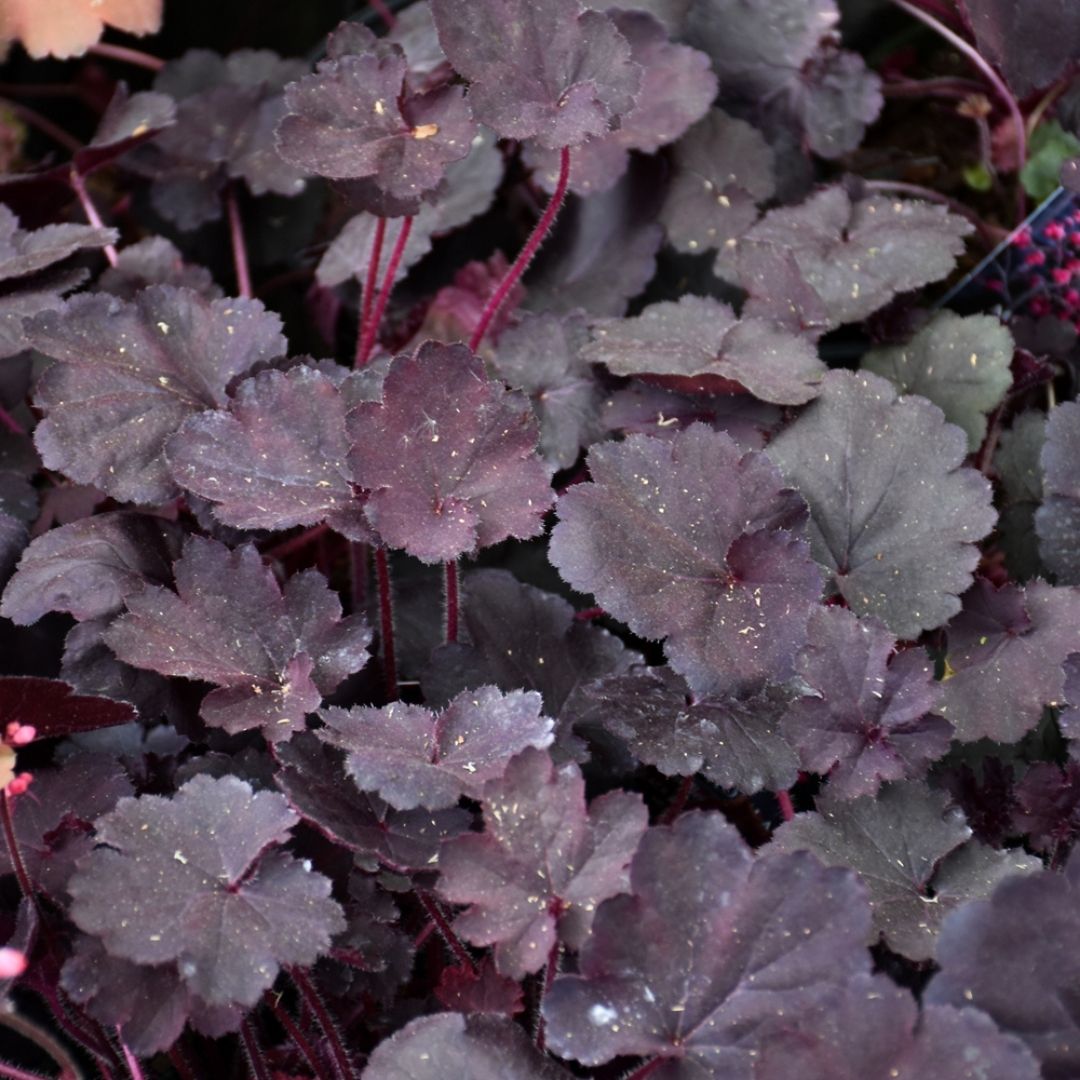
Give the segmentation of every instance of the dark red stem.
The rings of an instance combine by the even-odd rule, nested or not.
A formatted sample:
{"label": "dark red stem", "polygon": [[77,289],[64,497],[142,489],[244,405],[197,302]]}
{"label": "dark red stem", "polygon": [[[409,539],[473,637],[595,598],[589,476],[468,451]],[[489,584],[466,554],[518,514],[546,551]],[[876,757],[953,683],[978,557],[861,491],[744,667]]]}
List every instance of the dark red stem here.
{"label": "dark red stem", "polygon": [[242,1022],[240,1032],[242,1045],[249,1063],[250,1071],[254,1080],[274,1080],[250,1017],[246,1017]]}
{"label": "dark red stem", "polygon": [[264,999],[270,1008],[273,1014],[306,1061],[317,1080],[327,1080],[326,1073],[320,1064],[317,1054],[305,1035],[291,1015],[281,1006],[279,998],[272,990],[265,993]]}
{"label": "dark red stem", "polygon": [[795,816],[795,812],[792,800],[790,794],[787,790],[780,790],[776,794],[782,816],[785,823],[793,820]]}
{"label": "dark red stem", "polygon": [[39,918],[44,917],[31,880],[23,862],[14,828],[11,806],[12,798],[6,790],[0,793],[0,818],[10,861],[20,888],[24,896],[34,907]]}
{"label": "dark red stem", "polygon": [[543,1011],[544,1001],[557,973],[561,949],[560,944],[557,940],[550,951],[545,969],[543,982],[540,987],[539,998],[537,1004],[537,1027],[535,1039],[535,1045],[542,1053],[545,1049],[546,1026]]}
{"label": "dark red stem", "polygon": [[368,329],[373,308],[378,278],[378,271],[388,220],[384,217],[378,217],[363,288],[356,353],[354,359],[354,367],[362,367],[364,362],[361,358],[361,350],[368,336]]}
{"label": "dark red stem", "polygon": [[12,433],[18,435],[27,435],[26,429],[17,421],[10,414],[3,406],[0,406],[0,423]]}
{"label": "dark red stem", "polygon": [[376,343],[378,331],[393,287],[395,278],[412,228],[413,217],[405,217],[390,256],[379,295],[365,327],[359,344],[355,367],[362,367],[367,364]]}
{"label": "dark red stem", "polygon": [[48,1078],[39,1073],[24,1070],[0,1060],[0,1077],[10,1078],[10,1080],[48,1080]]}
{"label": "dark red stem", "polygon": [[349,547],[352,600],[352,612],[357,613],[363,613],[367,606],[370,559],[370,546],[365,543],[352,543]]}
{"label": "dark red stem", "polygon": [[65,1048],[48,1032],[41,1028],[37,1024],[14,1012],[0,1012],[0,1025],[14,1031],[36,1046],[56,1064],[60,1070],[60,1080],[82,1080],[82,1073],[77,1064]]}
{"label": "dark red stem", "polygon": [[178,1044],[174,1044],[168,1051],[168,1056],[170,1061],[182,1080],[197,1080],[187,1060]]}
{"label": "dark red stem", "polygon": [[165,61],[143,51],[123,46],[113,44],[98,42],[87,50],[89,54],[104,58],[122,61],[145,69],[154,72],[159,72],[165,65]]}
{"label": "dark red stem", "polygon": [[386,696],[388,701],[398,700],[398,692],[394,640],[393,598],[391,577],[387,552],[385,548],[379,547],[375,549],[376,570],[379,598],[382,662]]}
{"label": "dark red stem", "polygon": [[660,825],[670,825],[679,815],[685,807],[693,786],[694,777],[691,775],[683,778],[674,798],[659,820]]}
{"label": "dark red stem", "polygon": [[369,0],[369,6],[377,13],[384,23],[388,30],[392,30],[395,26],[397,21],[395,16],[391,10],[383,0]]}
{"label": "dark red stem", "polygon": [[568,186],[570,170],[570,148],[563,148],[561,152],[559,176],[555,190],[544,211],[522,249],[495,292],[489,300],[471,337],[469,347],[474,352],[478,349],[492,321],[513,288],[528,267],[552,227],[565,198]]}
{"label": "dark red stem", "polygon": [[417,890],[417,894],[427,913],[446,943],[459,961],[467,967],[472,973],[476,975],[476,967],[470,954],[453,929],[433,897],[424,890]]}
{"label": "dark red stem", "polygon": [[[95,228],[104,229],[105,225],[98,212],[86,187],[84,180],[77,168],[73,165],[70,171],[70,183],[90,224]],[[102,250],[111,266],[116,267],[118,259],[117,252],[115,246],[107,243]]]}
{"label": "dark red stem", "polygon": [[226,185],[225,198],[238,292],[241,298],[250,298],[253,294],[246,246],[235,181]]}
{"label": "dark red stem", "polygon": [[340,1080],[354,1080],[354,1071],[334,1020],[325,1006],[315,987],[304,972],[298,968],[288,968],[289,974],[297,988],[304,1003],[315,1017],[322,1036],[327,1040]]}
{"label": "dark red stem", "polygon": [[626,1076],[624,1080],[642,1080],[658,1070],[665,1062],[665,1058],[659,1057],[647,1062]]}
{"label": "dark red stem", "polygon": [[305,547],[311,542],[329,531],[329,526],[324,522],[310,528],[301,533],[267,549],[261,553],[263,558],[282,559]]}
{"label": "dark red stem", "polygon": [[120,1033],[119,1027],[116,1027],[116,1034],[127,1068],[132,1080],[145,1080],[141,1067],[137,1058],[124,1041]]}
{"label": "dark red stem", "polygon": [[457,642],[459,631],[459,575],[458,564],[456,560],[451,560],[444,564],[445,578],[446,630],[446,642],[451,643]]}

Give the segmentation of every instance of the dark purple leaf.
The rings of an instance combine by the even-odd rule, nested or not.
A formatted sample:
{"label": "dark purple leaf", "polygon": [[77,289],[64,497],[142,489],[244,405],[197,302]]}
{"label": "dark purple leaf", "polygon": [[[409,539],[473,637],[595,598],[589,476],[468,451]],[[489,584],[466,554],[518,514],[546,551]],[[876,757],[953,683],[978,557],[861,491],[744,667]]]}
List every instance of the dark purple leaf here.
{"label": "dark purple leaf", "polygon": [[943,1080],[1040,1080],[1037,1062],[1019,1039],[1002,1034],[987,1016],[975,1009],[933,1005],[920,1011],[910,993],[882,975],[858,976],[823,996],[818,1009],[773,1032],[754,1073],[755,1080],[869,1080],[879,1077],[933,1078]]}
{"label": "dark purple leaf", "polygon": [[247,529],[282,529],[325,521],[352,540],[370,539],[359,501],[354,494],[347,462],[349,449],[345,419],[348,402],[333,379],[302,363],[284,372],[269,369],[239,384],[227,410],[192,414],[166,445],[166,459],[177,484],[211,501],[215,518],[226,525]]}
{"label": "dark purple leaf", "polygon": [[395,810],[377,796],[361,792],[345,772],[342,754],[334,748],[318,742],[312,734],[303,733],[286,744],[277,745],[273,751],[280,767],[276,775],[277,782],[293,809],[332,841],[359,853],[373,855],[385,866],[399,873],[435,869],[438,864],[441,842],[468,829],[471,817],[467,811],[451,808],[431,812],[421,809]]}
{"label": "dark purple leaf", "polygon": [[107,643],[123,662],[163,674],[203,680],[219,687],[204,698],[200,712],[206,723],[233,733],[259,726],[270,741],[288,739],[345,677],[365,666],[371,633],[362,614],[342,619],[340,601],[319,572],[312,569],[293,576],[281,588],[252,545],[233,551],[216,541],[190,536],[175,567],[176,592],[152,584],[126,600],[127,610],[104,635]]}
{"label": "dark purple leaf", "polygon": [[783,722],[784,734],[798,750],[803,769],[828,775],[830,798],[843,799],[876,794],[882,782],[923,777],[929,763],[945,755],[951,743],[952,725],[938,716],[929,715],[942,704],[942,690],[933,677],[933,664],[922,650],[915,647],[888,660],[898,643],[876,619],[859,620],[852,612],[838,607],[819,608],[810,618],[807,643],[796,664],[808,692],[791,706]]}
{"label": "dark purple leaf", "polygon": [[816,340],[831,327],[828,312],[820,296],[803,277],[793,251],[772,245],[754,245],[740,251],[738,265],[740,284],[749,293],[742,307],[742,317],[763,318],[777,325]]}
{"label": "dark purple leaf", "polygon": [[1015,742],[1039,723],[1044,706],[1062,702],[1065,678],[1063,665],[1070,654],[1080,650],[1080,590],[1033,581],[1024,588],[1008,585],[996,590],[989,581],[979,580],[964,598],[963,611],[948,625],[948,661],[951,673],[943,683],[944,703],[939,711],[953,724],[958,739],[965,742],[987,737],[1006,743]]}
{"label": "dark purple leaf", "polygon": [[497,970],[518,980],[543,968],[558,942],[578,951],[588,936],[594,912],[601,901],[629,890],[628,866],[648,825],[648,813],[640,795],[620,790],[597,798],[586,808],[584,779],[574,763],[557,768],[542,750],[526,750],[510,762],[503,776],[487,783],[482,794],[485,833],[461,836],[443,845],[438,891],[449,903],[470,905],[453,924],[466,941],[479,946],[493,945]]}
{"label": "dark purple leaf", "polygon": [[425,342],[415,354],[396,357],[383,384],[382,403],[359,404],[347,418],[352,448],[349,458],[354,480],[371,493],[364,512],[385,543],[427,562],[445,561],[511,537],[532,538],[542,529],[542,516],[552,503],[547,469],[535,452],[539,428],[525,395],[506,391],[502,383],[487,377],[482,361],[463,346]]}
{"label": "dark purple leaf", "polygon": [[[15,837],[23,865],[33,884],[58,901],[67,901],[67,884],[77,861],[94,847],[93,827],[95,821],[114,807],[121,798],[132,794],[133,788],[124,770],[114,758],[105,755],[84,752],[63,766],[35,770],[33,783],[27,793],[9,799]],[[7,843],[0,845],[0,875],[13,873]],[[3,723],[13,716],[29,724],[31,718],[9,713]],[[8,695],[5,688],[3,695],[6,706]]]}
{"label": "dark purple leaf", "polygon": [[24,523],[6,512],[0,511],[0,589],[6,584],[29,540],[29,535]]}
{"label": "dark purple leaf", "polygon": [[881,78],[868,68],[860,54],[830,46],[818,51],[799,72],[797,80],[789,89],[788,105],[801,123],[808,146],[816,154],[831,161],[857,150],[863,140],[867,126],[879,117],[883,103]]}
{"label": "dark purple leaf", "polygon": [[1065,69],[1072,66],[1080,49],[1080,10],[1063,0],[1028,0],[1022,5],[1012,0],[962,0],[962,6],[972,28],[979,51],[1003,73],[1018,97],[1024,97],[1054,82]]}
{"label": "dark purple leaf", "polygon": [[486,782],[503,776],[510,758],[528,746],[544,749],[552,743],[553,721],[541,715],[541,698],[534,692],[515,691],[504,695],[493,686],[461,693],[437,714],[417,705],[395,702],[380,708],[325,709],[319,714],[328,727],[316,730],[320,738],[347,751],[346,767],[360,791],[376,792],[397,809],[408,810],[421,806],[431,811],[453,806],[463,794],[479,799]]}
{"label": "dark purple leaf", "polygon": [[144,796],[123,801],[97,823],[98,846],[81,863],[70,883],[72,920],[85,932],[99,937],[110,955],[145,965],[175,962],[187,988],[211,1005],[253,1005],[274,980],[280,964],[311,965],[345,924],[340,908],[330,897],[331,882],[278,848],[298,820],[280,794],[254,791],[236,776],[217,779],[199,775],[182,786],[174,797]]}
{"label": "dark purple leaf", "polygon": [[48,414],[35,430],[35,440],[47,467],[60,470],[78,482],[94,484],[117,499],[150,504],[168,500],[178,493],[163,457],[164,444],[189,415],[226,405],[228,383],[257,365],[285,353],[280,320],[256,300],[224,299],[212,301],[188,289],[157,285],[141,291],[131,303],[102,295],[79,296],[68,302],[61,312],[47,312],[27,322],[27,335],[34,347],[56,360],[36,384],[35,402]]}
{"label": "dark purple leaf", "polygon": [[948,796],[918,781],[887,785],[877,798],[870,796],[848,801],[822,796],[817,801],[819,813],[800,814],[779,828],[767,852],[811,851],[829,865],[850,867],[858,872],[869,890],[874,919],[872,942],[880,931],[890,949],[914,960],[933,959],[942,921],[948,912],[972,900],[988,896],[1002,878],[1015,873],[1029,873],[1041,869],[1041,861],[1020,851],[998,851],[971,840],[972,831],[957,811],[947,812]]}
{"label": "dark purple leaf", "polygon": [[785,88],[814,53],[820,40],[834,31],[840,19],[835,0],[709,0],[691,6],[686,32],[687,40],[710,55],[724,91],[753,101],[762,99]]}
{"label": "dark purple leaf", "polygon": [[[643,11],[611,9],[608,14],[630,45],[632,61],[642,67],[642,79],[635,106],[621,118],[618,129],[588,140],[575,150],[570,177],[570,190],[583,195],[610,189],[626,170],[631,149],[651,153],[679,138],[689,127],[703,117],[717,94],[717,82],[706,55],[689,47],[669,41],[667,31],[655,17]],[[534,166],[538,180],[546,190],[553,191],[560,170],[559,154],[553,150],[527,147],[526,161]]]}
{"label": "dark purple leaf", "polygon": [[277,127],[276,144],[283,158],[304,171],[338,179],[368,179],[393,199],[413,199],[439,186],[447,165],[468,155],[476,127],[459,87],[442,86],[425,93],[407,94],[404,89],[407,65],[404,53],[397,47],[372,39],[370,48],[362,52],[339,52],[331,59],[320,62],[315,73],[289,85],[284,95],[288,112]]}
{"label": "dark purple leaf", "polygon": [[185,262],[182,253],[165,237],[151,236],[127,246],[118,253],[116,266],[107,268],[97,280],[97,288],[127,301],[134,300],[137,293],[148,286],[160,284],[191,289],[212,300],[219,299],[223,294],[206,268]]}
{"label": "dark purple leaf", "polygon": [[1068,738],[1075,741],[1080,735],[1080,716],[1077,712],[1077,708],[1080,704],[1080,654],[1072,654],[1066,660],[1064,666],[1065,677],[1064,692],[1064,701],[1068,706],[1060,709],[1058,723],[1063,734]]}
{"label": "dark purple leaf", "polygon": [[937,954],[940,970],[927,987],[925,1000],[933,1004],[950,1004],[963,1009],[973,1007],[987,1012],[1003,1031],[1021,1037],[1042,1063],[1044,1080],[1070,1080],[1080,1069],[1080,1020],[1076,1000],[1076,986],[1080,976],[1080,956],[1075,943],[1080,940],[1079,859],[1073,857],[1064,874],[1048,872],[1011,878],[999,885],[989,900],[967,905],[945,919]]}
{"label": "dark purple leaf", "polygon": [[[404,279],[410,268],[431,250],[434,237],[458,228],[490,209],[504,172],[504,163],[493,133],[482,128],[473,138],[467,156],[448,165],[443,185],[421,204],[415,216],[394,278],[395,282]],[[377,215],[365,212],[351,218],[328,248],[317,268],[317,278],[323,285],[337,285],[353,277],[364,279],[370,262],[378,219]],[[380,253],[377,280],[383,281],[402,223],[388,220],[385,224],[385,240]],[[406,12],[425,5],[413,4]]]}
{"label": "dark purple leaf", "polygon": [[675,170],[660,216],[670,242],[679,252],[698,253],[722,247],[727,241],[742,236],[757,219],[757,205],[775,194],[774,153],[760,132],[749,124],[714,108],[675,145],[673,157]]}
{"label": "dark purple leaf", "polygon": [[995,847],[1002,847],[1006,838],[1012,833],[1012,819],[1015,803],[1013,768],[995,757],[985,757],[978,769],[966,764],[944,770],[939,777],[942,787],[950,793],[955,804],[961,808],[976,838],[985,844]]}
{"label": "dark purple leaf", "polygon": [[720,815],[695,812],[681,816],[673,826],[652,828],[643,838],[631,870],[632,896],[619,896],[601,905],[579,959],[580,974],[558,976],[543,1002],[548,1044],[557,1054],[594,1066],[626,1054],[667,1059],[657,1075],[676,1080],[713,1076],[748,1076],[778,1014],[789,1023],[830,988],[869,968],[863,943],[870,927],[864,889],[850,872],[824,868],[809,854],[757,861],[738,834]]}
{"label": "dark purple leaf", "polygon": [[821,577],[801,536],[806,507],[796,493],[785,487],[773,464],[761,452],[743,452],[728,436],[694,424],[669,441],[642,436],[594,447],[587,458],[593,482],[574,486],[559,500],[559,522],[551,536],[549,557],[573,588],[594,594],[602,607],[646,639],[666,638],[666,651],[673,666],[700,693],[719,683],[726,689],[786,677],[805,638],[807,617],[821,595]]}
{"label": "dark purple leaf", "polygon": [[499,975],[490,957],[485,957],[476,968],[463,965],[443,969],[435,994],[440,1003],[448,1010],[472,1015],[481,1014],[512,1017],[524,1010],[524,996],[521,983],[507,976]]}
{"label": "dark purple leaf", "polygon": [[593,315],[619,316],[625,313],[628,300],[639,294],[656,272],[656,256],[663,239],[663,228],[656,222],[658,177],[643,159],[632,163],[629,172],[610,190],[583,200],[571,198],[559,213],[559,220],[527,280],[529,310],[565,313],[581,309]]}
{"label": "dark purple leaf", "polygon": [[463,632],[458,643],[443,644],[432,654],[430,666],[422,678],[425,700],[430,704],[444,704],[463,690],[492,684],[504,691],[520,689],[540,691],[547,715],[557,716],[577,686],[601,676],[623,672],[640,657],[603,628],[575,620],[572,606],[559,596],[517,581],[506,569],[478,569],[464,578],[461,618]]}
{"label": "dark purple leaf", "polygon": [[128,704],[99,697],[75,695],[70,686],[58,680],[26,676],[0,676],[0,732],[11,723],[31,725],[36,729],[38,738],[57,737],[125,723],[135,719],[135,710]]}
{"label": "dark purple leaf", "polygon": [[768,454],[810,505],[810,538],[814,557],[832,573],[835,586],[856,614],[878,616],[898,638],[916,638],[923,629],[937,628],[960,609],[959,595],[967,588],[980,555],[974,543],[987,534],[994,523],[990,484],[972,468],[962,468],[967,443],[960,429],[945,423],[941,411],[920,397],[898,398],[893,386],[875,375],[833,371],[826,378],[819,398],[769,446]]}
{"label": "dark purple leaf", "polygon": [[780,410],[743,394],[682,394],[642,381],[635,381],[620,389],[605,401],[601,419],[608,430],[628,434],[638,433],[664,438],[674,438],[680,430],[697,420],[727,433],[744,449],[763,450],[769,438],[780,426]]}
{"label": "dark purple leaf", "polygon": [[171,97],[163,93],[145,92],[129,93],[126,84],[119,83],[90,144],[74,153],[73,164],[80,174],[86,175],[109,163],[176,122],[176,105]]}
{"label": "dark purple leaf", "polygon": [[187,989],[173,964],[152,966],[140,965],[108,954],[98,939],[80,935],[73,954],[65,964],[61,976],[61,984],[66,994],[75,1002],[86,1006],[88,1013],[102,1024],[118,1028],[125,1043],[134,1054],[147,1057],[170,1048],[180,1036],[187,1021],[207,1036],[216,1037],[239,1027],[242,1011],[234,1007],[208,1005]]}
{"label": "dark purple leaf", "polygon": [[0,206],[0,282],[34,274],[84,249],[99,248],[118,239],[118,234],[113,229],[101,229],[82,225],[66,224],[50,225],[34,230],[21,230],[17,216],[7,206]]}
{"label": "dark purple leaf", "polygon": [[826,369],[811,341],[760,319],[739,320],[729,306],[717,300],[685,294],[678,302],[663,301],[645,308],[639,316],[620,320],[602,319],[594,324],[592,341],[583,349],[583,359],[604,364],[616,375],[652,374],[726,379],[740,384],[761,400],[777,404],[803,404],[815,396]]}
{"label": "dark purple leaf", "polygon": [[1011,334],[997,317],[988,315],[959,316],[948,310],[936,316],[905,345],[873,349],[862,359],[862,368],[889,379],[901,394],[917,394],[927,398],[943,410],[946,420],[964,429],[967,434],[969,451],[974,452],[981,446],[987,430],[986,416],[999,405],[1012,383],[1011,363],[1015,347]]}
{"label": "dark purple leaf", "polygon": [[172,562],[180,553],[182,531],[166,519],[128,511],[113,511],[73,522],[50,531],[32,541],[22,556],[17,570],[4,592],[0,613],[20,625],[29,625],[51,611],[65,611],[80,620],[115,614],[122,609],[125,599],[149,584],[169,584],[172,579]]}
{"label": "dark purple leaf", "polygon": [[449,1075],[466,1077],[470,1080],[570,1080],[571,1074],[535,1049],[522,1028],[510,1019],[481,1016],[465,1016],[459,1013],[440,1013],[416,1018],[375,1048],[364,1072],[364,1080],[442,1080]]}
{"label": "dark purple leaf", "polygon": [[1039,551],[1043,561],[1059,583],[1073,585],[1080,583],[1080,492],[1077,464],[1080,459],[1080,402],[1064,402],[1051,411],[1047,420],[1041,458],[1044,499],[1043,504],[1035,513],[1035,525],[1039,540]]}
{"label": "dark purple leaf", "polygon": [[624,674],[615,674],[583,686],[569,699],[563,719],[594,742],[613,737],[623,743],[634,757],[669,776],[691,776],[700,771],[720,785],[746,793],[785,789],[796,783],[798,768],[795,753],[779,730],[787,699],[776,689],[763,688],[743,696],[694,696],[684,680],[669,668],[638,668]]}
{"label": "dark purple leaf", "polygon": [[448,63],[439,43],[433,15],[428,0],[415,0],[407,6],[395,12],[394,25],[388,29],[386,40],[400,47],[405,54],[411,79],[421,82],[431,75],[441,74]]}
{"label": "dark purple leaf", "polygon": [[997,528],[998,541],[1004,552],[1007,567],[1014,578],[1023,581],[1039,575],[1043,571],[1035,525],[1035,516],[1043,497],[1040,457],[1045,440],[1046,416],[1041,410],[1027,410],[1015,418],[1010,428],[1002,433],[993,461],[994,468],[1001,482],[1003,501]]}
{"label": "dark purple leaf", "polygon": [[541,425],[540,450],[548,464],[556,469],[569,468],[576,462],[580,449],[597,441],[604,435],[600,415],[603,393],[583,353],[588,337],[585,316],[579,311],[560,316],[555,314],[526,314],[521,322],[500,334],[492,364],[494,369],[511,387],[523,390],[530,398]]}
{"label": "dark purple leaf", "polygon": [[805,282],[820,296],[832,326],[858,321],[875,312],[897,294],[923,286],[947,275],[964,249],[963,238],[973,230],[968,222],[937,204],[874,195],[854,203],[841,185],[818,191],[800,205],[771,210],[732,247],[721,248],[716,269],[725,277],[731,276],[749,290],[754,284],[753,277],[739,266],[744,252],[752,256],[755,248],[763,247],[791,253]]}
{"label": "dark purple leaf", "polygon": [[591,136],[602,135],[632,108],[642,82],[641,68],[631,60],[631,47],[608,16],[594,11],[583,11],[579,0],[432,0],[432,10],[443,49],[454,68],[470,82],[468,101],[477,117],[505,138],[534,139],[549,150],[578,145]]}
{"label": "dark purple leaf", "polygon": [[1032,765],[1015,788],[1014,832],[1028,835],[1028,841],[1034,850],[1046,854],[1054,854],[1080,833],[1080,764],[1074,761],[1068,763],[1063,769],[1052,763],[1039,762]]}

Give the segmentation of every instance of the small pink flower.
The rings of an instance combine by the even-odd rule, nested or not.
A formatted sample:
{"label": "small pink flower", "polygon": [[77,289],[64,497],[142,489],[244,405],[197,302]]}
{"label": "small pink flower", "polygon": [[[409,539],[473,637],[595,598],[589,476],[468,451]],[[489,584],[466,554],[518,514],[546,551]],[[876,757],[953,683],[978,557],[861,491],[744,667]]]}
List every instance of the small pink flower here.
{"label": "small pink flower", "polygon": [[1032,315],[1036,317],[1040,317],[1049,314],[1051,309],[1050,302],[1043,297],[1036,297],[1029,303],[1029,309]]}
{"label": "small pink flower", "polygon": [[1031,245],[1032,239],[1030,231],[1026,228],[1017,232],[1010,242],[1013,246],[1022,247],[1026,247]]}
{"label": "small pink flower", "polygon": [[1026,256],[1024,261],[1026,266],[1041,266],[1045,264],[1046,260],[1046,256],[1044,252],[1040,250],[1033,250]]}
{"label": "small pink flower", "polygon": [[1065,285],[1069,283],[1073,275],[1067,268],[1056,268],[1051,271],[1051,279],[1058,285]]}
{"label": "small pink flower", "polygon": [[7,784],[6,791],[10,796],[15,796],[23,794],[30,786],[33,781],[33,775],[29,772],[22,772],[16,776]]}
{"label": "small pink flower", "polygon": [[1074,231],[1069,234],[1068,239],[1070,244],[1076,246],[1080,246],[1080,231]]}
{"label": "small pink flower", "polygon": [[1051,240],[1057,241],[1062,240],[1065,236],[1065,227],[1059,222],[1051,222],[1044,230],[1045,237]]}
{"label": "small pink flower", "polygon": [[1063,298],[1065,302],[1071,306],[1075,306],[1080,304],[1080,291],[1073,289],[1069,289],[1064,293]]}
{"label": "small pink flower", "polygon": [[18,977],[25,971],[27,964],[26,956],[19,950],[3,946],[0,950],[0,979],[10,979]]}
{"label": "small pink flower", "polygon": [[0,46],[19,39],[32,57],[42,58],[48,55],[67,57],[80,55],[99,40],[106,25],[135,34],[155,33],[161,27],[162,0],[0,0]]}

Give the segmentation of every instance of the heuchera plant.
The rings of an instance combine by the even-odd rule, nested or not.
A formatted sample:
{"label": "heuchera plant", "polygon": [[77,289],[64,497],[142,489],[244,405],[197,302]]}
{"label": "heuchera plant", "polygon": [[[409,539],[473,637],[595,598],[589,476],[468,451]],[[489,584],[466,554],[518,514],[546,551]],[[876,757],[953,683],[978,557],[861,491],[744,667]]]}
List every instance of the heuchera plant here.
{"label": "heuchera plant", "polygon": [[[44,69],[13,45],[0,92],[0,354],[0,1078],[363,1080],[1036,1080],[1080,1077],[1080,516],[1080,210],[1062,196],[1030,219],[1049,176],[1079,187],[1080,9],[1049,0],[452,0],[261,5],[243,40],[173,6],[149,52],[93,40],[103,27],[152,32],[158,3],[0,0],[0,35],[37,54],[91,53]],[[946,291],[1001,243],[977,312],[945,307]]]}

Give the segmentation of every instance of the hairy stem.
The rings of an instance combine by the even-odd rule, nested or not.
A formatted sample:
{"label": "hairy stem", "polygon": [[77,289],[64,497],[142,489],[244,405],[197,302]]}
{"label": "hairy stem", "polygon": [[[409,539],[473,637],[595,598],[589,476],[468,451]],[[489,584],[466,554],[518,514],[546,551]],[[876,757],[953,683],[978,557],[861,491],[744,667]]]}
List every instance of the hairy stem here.
{"label": "hairy stem", "polygon": [[393,30],[397,22],[395,15],[386,3],[382,0],[368,0],[369,5],[372,9],[382,20],[388,30]]}
{"label": "hairy stem", "polygon": [[303,548],[329,531],[329,526],[324,522],[305,530],[297,535],[268,548],[262,552],[263,558],[282,559]]}
{"label": "hairy stem", "polygon": [[367,606],[369,579],[370,555],[370,544],[354,542],[349,544],[349,559],[352,602],[352,613],[364,613]]}
{"label": "hairy stem", "polygon": [[280,996],[269,990],[264,994],[264,1000],[279,1023],[306,1061],[316,1080],[329,1080],[312,1045],[291,1015],[280,1005]]}
{"label": "hairy stem", "polygon": [[242,220],[237,196],[236,181],[228,183],[225,192],[225,199],[238,293],[241,298],[252,298],[252,286]]}
{"label": "hairy stem", "polygon": [[444,564],[446,619],[446,642],[451,643],[457,642],[459,631],[459,572],[457,560],[450,560]]}
{"label": "hairy stem", "polygon": [[417,890],[417,895],[431,920],[448,946],[460,962],[475,974],[476,970],[475,964],[470,954],[446,918],[435,899],[426,890]]}
{"label": "hairy stem", "polygon": [[[0,1058],[0,1077],[9,1078],[12,1080],[47,1080],[49,1079],[40,1073],[27,1071],[10,1064]],[[60,1080],[67,1080],[61,1076]]]}
{"label": "hairy stem", "polygon": [[625,1078],[625,1080],[642,1080],[658,1070],[665,1062],[664,1057],[657,1057],[647,1062],[630,1073]]}
{"label": "hairy stem", "polygon": [[379,597],[380,621],[380,635],[385,692],[388,701],[398,700],[398,692],[394,640],[394,624],[392,583],[388,557],[386,549],[380,546],[375,551],[377,581]]}
{"label": "hairy stem", "polygon": [[[84,180],[77,168],[73,165],[71,169],[69,178],[71,186],[77,197],[88,221],[95,228],[104,229],[105,225],[98,212],[86,187]],[[115,246],[107,243],[102,250],[111,266],[116,267],[118,260],[118,256]]]}
{"label": "hairy stem", "polygon": [[492,321],[516,283],[531,263],[542,243],[549,233],[565,199],[570,175],[570,149],[565,147],[561,151],[559,175],[556,188],[545,209],[521,251],[486,305],[469,342],[469,347],[474,353],[478,349]]}
{"label": "hairy stem", "polygon": [[171,1063],[182,1080],[197,1080],[188,1061],[183,1052],[180,1048],[179,1043],[175,1043],[168,1051],[168,1056]]}
{"label": "hairy stem", "polygon": [[144,1076],[140,1065],[138,1059],[124,1041],[119,1027],[115,1027],[115,1031],[131,1080],[144,1080]]}
{"label": "hairy stem", "polygon": [[368,329],[373,308],[378,277],[378,269],[386,233],[387,221],[386,217],[378,217],[363,288],[356,353],[354,359],[354,367],[361,367],[367,361],[362,359],[362,348],[368,337]]}
{"label": "hairy stem", "polygon": [[99,42],[90,46],[87,52],[102,58],[122,61],[145,69],[154,72],[159,72],[165,65],[165,61],[141,50],[113,44]]}
{"label": "hairy stem", "polygon": [[40,920],[43,914],[33,885],[22,858],[14,828],[13,817],[11,808],[12,796],[5,790],[0,793],[0,819],[10,862],[23,895],[33,906]]}
{"label": "hairy stem", "polygon": [[394,282],[413,224],[413,217],[405,217],[388,262],[381,289],[364,330],[358,349],[356,367],[362,367],[367,364],[376,343],[378,333]]}
{"label": "hairy stem", "polygon": [[315,987],[304,972],[300,968],[292,967],[287,969],[306,1006],[315,1017],[322,1035],[327,1041],[340,1080],[354,1080],[354,1071],[334,1020],[321,999]]}
{"label": "hairy stem", "polygon": [[787,790],[779,790],[776,795],[782,818],[785,823],[793,820],[795,813],[792,800],[790,794]]}
{"label": "hairy stem", "polygon": [[242,1021],[240,1032],[241,1042],[249,1064],[250,1073],[254,1080],[273,1080],[271,1071],[267,1062],[256,1031],[249,1016]]}
{"label": "hairy stem", "polygon": [[683,778],[674,798],[659,820],[660,825],[670,825],[681,813],[685,807],[693,786],[694,776],[690,775]]}
{"label": "hairy stem", "polygon": [[0,406],[0,424],[13,434],[26,436],[27,432],[24,426],[17,421],[3,406]]}
{"label": "hairy stem", "polygon": [[60,1070],[60,1080],[82,1080],[82,1073],[78,1065],[63,1045],[58,1042],[50,1033],[29,1020],[13,1012],[0,1011],[0,1026],[7,1027],[38,1047],[45,1054],[53,1060]]}
{"label": "hairy stem", "polygon": [[[1017,148],[1018,174],[1027,160],[1026,131],[1023,115],[1015,97],[990,63],[979,53],[977,49],[938,18],[908,0],[892,0],[896,5],[932,29],[964,56],[977,68],[993,89],[1009,113],[1014,127]],[[1017,221],[1022,221],[1026,212],[1025,191],[1018,179],[1016,187]]]}

